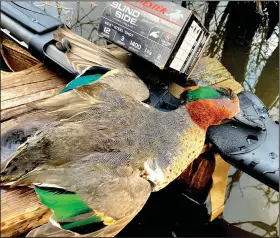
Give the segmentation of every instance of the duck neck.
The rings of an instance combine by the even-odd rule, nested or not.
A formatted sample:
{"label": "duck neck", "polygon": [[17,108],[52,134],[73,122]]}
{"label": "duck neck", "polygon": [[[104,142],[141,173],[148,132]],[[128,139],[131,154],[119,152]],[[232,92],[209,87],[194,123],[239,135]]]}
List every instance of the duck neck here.
{"label": "duck neck", "polygon": [[223,119],[228,118],[229,118],[229,112],[224,108],[217,107],[211,100],[199,100],[187,104],[186,107],[190,115],[190,116],[194,123],[196,123],[199,127],[205,131],[207,130],[209,126],[219,124]]}

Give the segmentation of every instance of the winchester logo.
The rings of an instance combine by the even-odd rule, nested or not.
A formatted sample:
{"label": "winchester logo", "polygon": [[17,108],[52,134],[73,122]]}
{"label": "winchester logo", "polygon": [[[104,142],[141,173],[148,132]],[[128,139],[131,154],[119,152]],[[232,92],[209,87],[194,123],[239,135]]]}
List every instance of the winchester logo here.
{"label": "winchester logo", "polygon": [[138,1],[140,0],[136,1],[139,5],[140,4],[145,7],[148,8],[152,9],[159,12],[163,14],[165,14],[167,10],[167,8],[156,3],[149,1]]}

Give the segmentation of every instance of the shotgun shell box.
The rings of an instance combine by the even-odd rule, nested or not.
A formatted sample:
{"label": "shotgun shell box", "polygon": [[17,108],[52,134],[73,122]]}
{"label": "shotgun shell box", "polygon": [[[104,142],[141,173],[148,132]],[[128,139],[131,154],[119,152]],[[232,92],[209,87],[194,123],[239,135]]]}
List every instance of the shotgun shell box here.
{"label": "shotgun shell box", "polygon": [[160,68],[175,71],[189,75],[191,71],[200,57],[209,36],[208,32],[202,24],[198,20],[191,11],[172,2],[148,1],[115,1],[106,3],[98,30],[99,35],[129,51],[134,53],[143,58],[151,62]]}

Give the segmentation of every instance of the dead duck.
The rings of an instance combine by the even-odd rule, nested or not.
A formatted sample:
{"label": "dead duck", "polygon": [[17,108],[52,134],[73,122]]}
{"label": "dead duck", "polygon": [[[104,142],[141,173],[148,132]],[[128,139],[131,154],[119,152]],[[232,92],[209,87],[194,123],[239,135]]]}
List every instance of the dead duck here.
{"label": "dead duck", "polygon": [[[149,98],[149,90],[143,81],[139,77],[117,58],[106,49],[98,46],[75,34],[66,27],[58,29],[54,35],[54,37],[61,50],[65,52],[66,58],[73,69],[77,73],[77,77],[73,80],[63,89],[61,93],[68,91],[75,87],[87,84],[93,84],[97,82],[101,83],[105,83],[114,89],[119,91],[124,94],[128,95],[140,101],[143,101]],[[20,117],[15,119],[16,123],[12,124],[8,128],[1,130],[1,149],[3,150],[5,138],[9,137],[14,131],[24,131],[25,136],[24,137],[29,136],[35,131],[41,128],[50,122],[55,119],[46,114],[41,116],[32,118],[32,122],[28,121]],[[7,153],[4,153],[2,159],[6,159]],[[25,133],[28,131],[33,132],[31,133]],[[39,123],[35,123],[36,119]],[[42,119],[44,117],[44,122]]]}
{"label": "dead duck", "polygon": [[182,93],[181,98],[185,105],[172,112],[162,112],[126,95],[120,93],[105,84],[95,83],[96,84],[82,86],[39,103],[36,106],[57,116],[56,120],[28,139],[9,159],[1,171],[2,184],[8,184],[12,186],[33,186],[42,203],[49,207],[54,213],[48,224],[42,226],[31,231],[27,236],[114,236],[140,211],[146,202],[151,192],[157,191],[163,188],[180,175],[185,168],[199,155],[203,147],[207,128],[211,125],[218,124],[225,119],[234,117],[239,111],[239,102],[237,96],[229,89],[210,87],[189,87]]}
{"label": "dead duck", "polygon": [[114,89],[121,91],[121,92],[133,97],[140,101],[145,101],[149,96],[149,90],[143,81],[131,70],[129,68],[106,49],[99,46],[79,36],[66,27],[60,27],[54,34],[54,38],[57,42],[58,48],[65,52],[66,57],[69,63],[78,74],[77,78],[71,82],[69,86],[76,85],[81,85],[98,82],[102,83],[104,82]]}

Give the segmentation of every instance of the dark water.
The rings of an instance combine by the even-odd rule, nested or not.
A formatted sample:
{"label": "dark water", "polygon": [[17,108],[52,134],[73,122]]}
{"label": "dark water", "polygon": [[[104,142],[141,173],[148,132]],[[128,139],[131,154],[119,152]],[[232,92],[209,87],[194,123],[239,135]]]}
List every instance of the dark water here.
{"label": "dark water", "polygon": [[[275,120],[279,120],[279,2],[262,2],[262,10],[258,8],[255,2],[223,2],[187,2],[183,3],[189,9],[193,10],[197,16],[211,32],[212,36],[204,55],[219,59],[239,83],[243,85],[245,89],[253,92],[260,97],[270,111],[271,117]],[[118,235],[120,236],[245,236],[249,237],[256,235],[271,237],[278,237],[279,194],[256,180],[238,170],[231,168],[228,184],[227,198],[225,209],[221,217],[210,224],[206,223],[207,218],[205,208],[194,204],[177,192],[176,187],[170,187],[152,195],[147,204],[137,217]],[[99,1],[83,2],[60,2],[42,1],[34,3],[68,24],[75,32],[100,45],[107,44],[104,40],[99,38],[96,32],[101,14],[105,3]],[[176,2],[181,5],[181,0]],[[243,228],[239,231],[236,227]]]}

